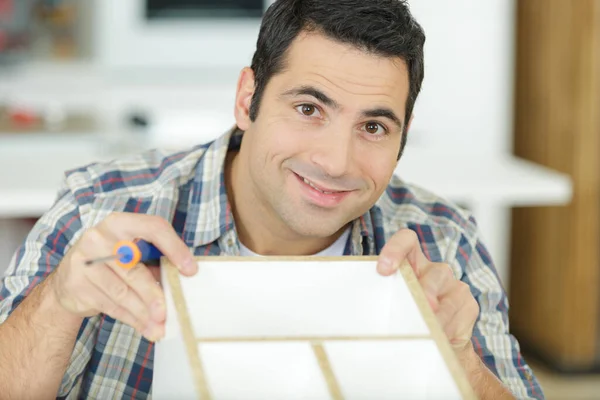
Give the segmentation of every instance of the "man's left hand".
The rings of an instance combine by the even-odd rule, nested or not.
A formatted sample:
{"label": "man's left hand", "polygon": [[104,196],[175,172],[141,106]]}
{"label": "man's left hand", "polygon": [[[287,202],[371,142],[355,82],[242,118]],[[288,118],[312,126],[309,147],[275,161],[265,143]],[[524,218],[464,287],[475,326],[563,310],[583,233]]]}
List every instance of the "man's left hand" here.
{"label": "man's left hand", "polygon": [[397,232],[385,245],[379,257],[377,269],[380,274],[386,276],[393,274],[405,260],[412,266],[432,309],[455,351],[459,354],[472,349],[471,340],[474,325],[479,314],[479,307],[467,284],[455,278],[451,267],[447,264],[430,262],[423,253],[417,235],[412,230],[404,229]]}

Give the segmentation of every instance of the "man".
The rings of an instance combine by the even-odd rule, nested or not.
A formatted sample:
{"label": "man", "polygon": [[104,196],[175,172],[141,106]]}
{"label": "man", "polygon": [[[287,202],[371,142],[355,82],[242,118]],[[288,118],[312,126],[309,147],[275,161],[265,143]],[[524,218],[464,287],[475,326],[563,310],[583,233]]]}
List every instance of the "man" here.
{"label": "man", "polygon": [[507,302],[486,249],[480,241],[474,220],[464,212],[437,197],[391,176],[405,144],[413,108],[422,83],[424,34],[404,3],[397,0],[277,0],[264,17],[251,67],[241,70],[235,103],[235,128],[212,143],[167,156],[155,151],[127,160],[89,166],[68,173],[56,204],[39,221],[16,254],[0,289],[0,398],[145,398],[152,392],[153,342],[164,335],[165,306],[157,271],[141,265],[127,273],[110,262],[85,268],[84,261],[109,254],[117,240],[139,238],[153,242],[186,276],[197,272],[192,255],[379,255],[378,272],[389,276],[405,259],[412,265],[435,313],[480,399],[543,398],[541,389],[520,354],[516,340],[508,333]]}

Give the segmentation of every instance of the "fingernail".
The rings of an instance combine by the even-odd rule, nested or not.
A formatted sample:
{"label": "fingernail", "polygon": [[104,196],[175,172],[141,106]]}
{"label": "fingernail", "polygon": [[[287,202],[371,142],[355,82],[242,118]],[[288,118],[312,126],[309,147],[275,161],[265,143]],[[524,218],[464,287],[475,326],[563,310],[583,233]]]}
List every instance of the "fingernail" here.
{"label": "fingernail", "polygon": [[393,262],[392,260],[386,257],[382,257],[380,256],[378,265],[380,272],[390,272],[394,270]]}
{"label": "fingernail", "polygon": [[379,264],[387,268],[391,268],[392,267],[392,263],[390,259],[386,257],[382,256],[380,256],[379,259]]}
{"label": "fingernail", "polygon": [[192,258],[188,258],[190,259],[186,259],[183,264],[181,269],[187,272],[193,272],[197,266],[197,265],[196,261]]}
{"label": "fingernail", "polygon": [[155,335],[154,328],[152,324],[149,324],[142,333],[143,336],[148,340],[154,342],[155,340]]}
{"label": "fingernail", "polygon": [[164,302],[160,301],[157,301],[152,304],[152,315],[153,319],[162,322],[163,319],[164,321],[165,315],[165,310],[166,308]]}
{"label": "fingernail", "polygon": [[156,325],[157,324],[150,323],[142,333],[145,338],[150,341],[155,342],[162,338],[163,334],[160,326]]}

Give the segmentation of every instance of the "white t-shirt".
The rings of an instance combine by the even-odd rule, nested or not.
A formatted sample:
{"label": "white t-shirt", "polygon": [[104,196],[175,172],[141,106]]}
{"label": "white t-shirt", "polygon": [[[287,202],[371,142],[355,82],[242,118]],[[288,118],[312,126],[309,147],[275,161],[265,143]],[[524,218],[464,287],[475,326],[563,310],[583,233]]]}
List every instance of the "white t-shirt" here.
{"label": "white t-shirt", "polygon": [[[317,254],[314,254],[314,256],[343,256],[346,243],[350,233],[350,228],[347,228],[341,236],[331,245]],[[261,256],[258,254],[253,252],[245,246],[240,242],[240,256]]]}

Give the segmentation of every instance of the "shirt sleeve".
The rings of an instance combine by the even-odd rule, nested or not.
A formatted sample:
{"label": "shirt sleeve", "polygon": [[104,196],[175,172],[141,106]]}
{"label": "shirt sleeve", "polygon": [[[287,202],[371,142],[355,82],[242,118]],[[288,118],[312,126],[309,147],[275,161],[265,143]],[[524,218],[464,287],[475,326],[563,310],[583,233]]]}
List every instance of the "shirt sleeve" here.
{"label": "shirt sleeve", "polygon": [[4,322],[12,312],[38,284],[42,282],[59,264],[71,243],[82,226],[79,214],[77,202],[69,191],[63,190],[52,208],[38,220],[29,234],[13,256],[4,276],[0,282],[0,324]]}
{"label": "shirt sleeve", "polygon": [[480,309],[480,314],[474,328],[472,342],[477,353],[485,364],[512,392],[517,399],[544,399],[544,395],[540,386],[531,369],[521,355],[519,345],[515,337],[509,333],[508,311],[509,307],[507,298],[488,251],[478,238],[470,239],[461,235],[454,261],[463,272],[461,280],[468,284],[474,297],[478,302]]}
{"label": "shirt sleeve", "polygon": [[[4,323],[11,313],[16,309],[32,290],[46,278],[58,266],[66,252],[82,233],[82,227],[78,203],[70,190],[62,189],[59,194],[55,203],[36,223],[24,241],[14,254],[5,275],[0,281],[0,324]],[[77,381],[77,372],[74,368],[68,367],[63,378],[59,394],[64,395],[71,393]],[[81,363],[85,361],[85,357],[81,357],[82,352],[77,344],[69,363]]]}

